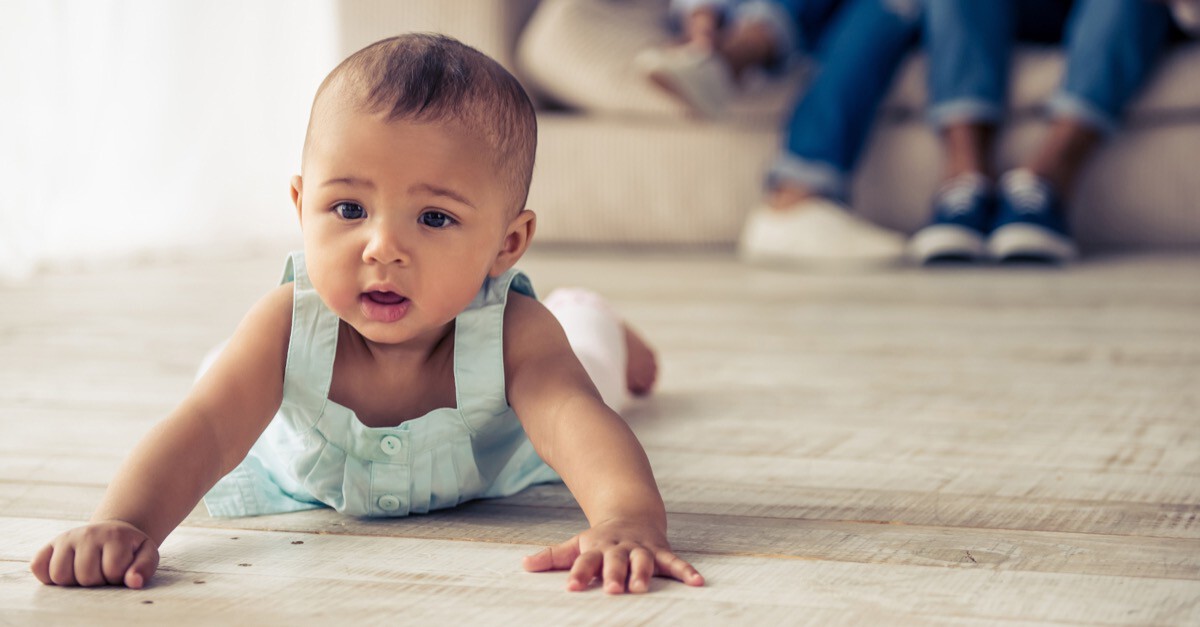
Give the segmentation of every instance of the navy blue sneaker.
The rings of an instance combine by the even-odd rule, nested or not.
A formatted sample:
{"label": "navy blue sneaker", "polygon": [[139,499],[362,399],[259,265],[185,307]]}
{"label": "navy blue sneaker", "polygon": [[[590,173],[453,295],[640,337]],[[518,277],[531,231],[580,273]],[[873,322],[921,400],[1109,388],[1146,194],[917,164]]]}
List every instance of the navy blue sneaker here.
{"label": "navy blue sneaker", "polygon": [[1028,260],[1062,264],[1077,257],[1077,249],[1067,230],[1064,206],[1061,199],[1049,182],[1024,169],[1017,169],[1006,174],[1000,179],[998,213],[987,243],[989,253],[998,261]]}
{"label": "navy blue sneaker", "polygon": [[924,264],[941,261],[976,261],[985,257],[985,239],[992,220],[995,202],[993,188],[986,177],[977,172],[958,176],[946,182],[934,195],[932,221],[912,237],[909,244],[909,254],[916,262]]}

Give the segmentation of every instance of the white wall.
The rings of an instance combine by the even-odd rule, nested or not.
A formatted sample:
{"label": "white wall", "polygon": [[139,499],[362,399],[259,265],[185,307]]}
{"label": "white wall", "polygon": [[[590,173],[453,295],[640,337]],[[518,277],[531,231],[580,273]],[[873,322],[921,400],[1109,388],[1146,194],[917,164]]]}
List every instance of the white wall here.
{"label": "white wall", "polygon": [[290,238],[298,233],[288,194],[288,177],[297,171],[310,100],[321,79],[339,61],[336,5],[330,0],[0,0],[0,279],[26,276],[41,263],[66,264],[133,253]]}

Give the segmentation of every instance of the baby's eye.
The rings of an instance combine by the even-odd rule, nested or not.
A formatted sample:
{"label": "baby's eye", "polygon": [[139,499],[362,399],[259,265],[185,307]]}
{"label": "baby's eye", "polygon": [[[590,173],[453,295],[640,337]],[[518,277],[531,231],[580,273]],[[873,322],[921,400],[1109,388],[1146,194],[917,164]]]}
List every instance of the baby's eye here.
{"label": "baby's eye", "polygon": [[451,225],[455,222],[453,218],[439,211],[427,211],[422,213],[419,219],[420,223],[426,226],[437,229],[445,228]]}
{"label": "baby's eye", "polygon": [[365,217],[365,210],[360,204],[345,202],[335,204],[334,211],[342,218],[348,220],[357,220]]}

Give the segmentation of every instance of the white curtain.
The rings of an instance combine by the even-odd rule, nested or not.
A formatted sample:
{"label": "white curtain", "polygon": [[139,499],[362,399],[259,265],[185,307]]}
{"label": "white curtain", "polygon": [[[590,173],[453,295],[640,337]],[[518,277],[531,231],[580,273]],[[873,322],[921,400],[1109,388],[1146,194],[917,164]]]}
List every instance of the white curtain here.
{"label": "white curtain", "polygon": [[150,251],[205,248],[296,237],[297,227],[288,197],[288,177],[296,172],[311,98],[322,77],[338,62],[336,4],[328,0],[0,0],[0,280],[20,279],[42,264],[65,265]]}

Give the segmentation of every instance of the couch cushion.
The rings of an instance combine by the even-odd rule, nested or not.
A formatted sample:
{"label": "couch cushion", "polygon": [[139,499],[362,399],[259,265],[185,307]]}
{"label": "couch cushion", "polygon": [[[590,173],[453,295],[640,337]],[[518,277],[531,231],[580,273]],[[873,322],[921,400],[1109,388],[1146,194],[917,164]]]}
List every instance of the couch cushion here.
{"label": "couch cushion", "polygon": [[[680,116],[684,108],[645,81],[633,68],[633,57],[643,48],[668,42],[672,36],[665,26],[666,1],[623,2],[615,0],[543,0],[521,37],[517,49],[517,64],[536,89],[570,107],[596,113]],[[1200,113],[1200,43],[1188,43],[1171,52],[1131,108],[1131,115],[1139,117],[1184,111]],[[1062,72],[1062,57],[1056,47],[1020,47],[1014,59],[1016,80],[1011,91],[1012,108],[1022,111],[1034,108],[1053,94]],[[775,125],[804,85],[804,72],[800,68],[781,79],[751,90],[735,101],[730,119]],[[910,113],[918,112],[925,106],[925,62],[917,53],[903,67],[884,107]]]}

